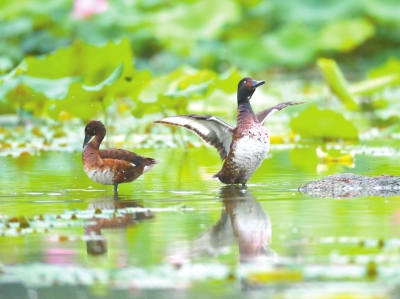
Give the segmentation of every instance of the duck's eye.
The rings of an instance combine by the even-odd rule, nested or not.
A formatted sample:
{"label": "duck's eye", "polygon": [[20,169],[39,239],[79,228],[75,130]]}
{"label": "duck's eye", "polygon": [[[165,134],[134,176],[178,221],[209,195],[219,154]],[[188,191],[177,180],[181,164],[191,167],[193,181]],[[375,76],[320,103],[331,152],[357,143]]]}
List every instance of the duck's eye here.
{"label": "duck's eye", "polygon": [[248,82],[246,80],[242,83],[246,84]]}

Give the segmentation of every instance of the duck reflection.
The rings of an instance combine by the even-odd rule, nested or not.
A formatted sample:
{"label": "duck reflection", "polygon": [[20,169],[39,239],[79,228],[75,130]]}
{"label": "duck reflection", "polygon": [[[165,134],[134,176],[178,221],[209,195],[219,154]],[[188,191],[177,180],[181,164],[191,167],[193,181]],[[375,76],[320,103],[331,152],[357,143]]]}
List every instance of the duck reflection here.
{"label": "duck reflection", "polygon": [[251,193],[245,186],[228,185],[221,188],[220,193],[224,207],[218,222],[202,235],[198,238],[192,241],[190,245],[184,249],[174,249],[174,252],[167,258],[178,267],[186,259],[204,255],[210,255],[215,256],[227,252],[232,244],[237,240],[239,249],[239,258],[241,263],[254,262],[261,258],[275,256],[274,252],[268,247],[271,239],[271,224],[268,216],[259,202],[255,201],[255,197]]}
{"label": "duck reflection", "polygon": [[273,251],[269,250],[269,245],[271,238],[271,224],[268,216],[263,209],[260,203],[255,201],[255,197],[251,195],[250,191],[244,187],[231,185],[233,186],[227,186],[221,190],[221,195],[225,208],[225,213],[227,214],[231,224],[233,232],[239,246],[239,256],[241,262],[253,261],[260,257],[273,255]]}
{"label": "duck reflection", "polygon": [[[107,241],[104,237],[101,232],[104,229],[114,229],[127,228],[136,224],[140,221],[147,219],[154,218],[154,214],[149,210],[132,213],[126,213],[112,219],[107,219],[94,217],[88,220],[92,224],[85,227],[84,229],[84,233],[87,238],[86,243],[86,247],[88,255],[100,255],[107,252]],[[128,208],[143,207],[135,201],[125,201],[110,199],[103,200],[89,204],[87,210],[93,210],[97,211],[106,210],[115,210]]]}

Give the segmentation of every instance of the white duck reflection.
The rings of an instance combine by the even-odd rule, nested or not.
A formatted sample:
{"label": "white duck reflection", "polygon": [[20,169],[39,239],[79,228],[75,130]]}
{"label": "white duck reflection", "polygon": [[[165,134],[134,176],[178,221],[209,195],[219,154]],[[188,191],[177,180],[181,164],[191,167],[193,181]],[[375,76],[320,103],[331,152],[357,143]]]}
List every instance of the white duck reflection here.
{"label": "white duck reflection", "polygon": [[270,219],[260,204],[245,186],[228,185],[221,188],[220,193],[224,207],[221,213],[221,217],[217,223],[211,227],[203,234],[185,246],[181,245],[175,247],[173,251],[169,253],[168,260],[177,266],[192,258],[205,255],[216,256],[229,251],[231,246],[235,241],[238,242],[239,252],[239,258],[241,263],[252,262],[256,261],[260,258],[272,257],[276,255],[269,247],[272,232]]}

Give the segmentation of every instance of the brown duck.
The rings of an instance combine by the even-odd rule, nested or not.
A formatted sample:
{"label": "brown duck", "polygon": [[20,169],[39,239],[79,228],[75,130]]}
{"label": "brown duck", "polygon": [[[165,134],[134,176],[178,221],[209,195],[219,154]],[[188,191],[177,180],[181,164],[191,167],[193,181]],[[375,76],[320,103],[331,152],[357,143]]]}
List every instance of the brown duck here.
{"label": "brown duck", "polygon": [[269,150],[270,140],[268,130],[263,125],[268,116],[274,112],[281,110],[287,106],[301,104],[301,102],[287,102],[281,103],[255,114],[251,108],[250,100],[257,87],[263,85],[266,81],[257,81],[247,77],[239,81],[237,95],[237,125],[234,127],[211,115],[202,116],[193,114],[175,116],[162,119],[155,122],[171,125],[184,127],[192,131],[209,144],[216,148],[222,160],[225,160],[221,170],[213,176],[226,184],[241,184],[245,185],[262,163]]}
{"label": "brown duck", "polygon": [[[100,150],[99,147],[106,134],[106,128],[100,121],[92,120],[85,126],[85,137],[83,145],[83,151],[82,158],[84,171],[90,179],[98,183],[109,185],[114,185],[114,195],[118,196],[118,184],[131,182],[135,180],[144,173],[152,169],[154,165],[159,162],[151,158],[143,157],[127,150],[119,149],[112,149]],[[95,136],[91,142],[90,139],[94,136]]]}

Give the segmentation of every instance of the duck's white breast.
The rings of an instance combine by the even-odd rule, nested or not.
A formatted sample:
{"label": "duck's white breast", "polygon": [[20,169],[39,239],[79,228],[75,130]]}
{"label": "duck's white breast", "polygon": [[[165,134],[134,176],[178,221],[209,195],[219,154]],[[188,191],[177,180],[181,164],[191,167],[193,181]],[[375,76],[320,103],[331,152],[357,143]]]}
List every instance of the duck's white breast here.
{"label": "duck's white breast", "polygon": [[253,132],[249,129],[249,133],[244,136],[235,142],[234,150],[232,162],[239,167],[240,173],[246,177],[250,178],[254,172],[261,164],[267,155],[269,148],[269,138],[268,133],[265,128],[266,132],[260,131]]}
{"label": "duck's white breast", "polygon": [[98,183],[104,184],[107,185],[112,185],[114,182],[113,183],[114,173],[109,169],[100,170],[85,168],[84,170],[90,179]]}
{"label": "duck's white breast", "polygon": [[241,139],[237,141],[234,156],[234,161],[238,164],[245,166],[247,164],[253,165],[262,162],[265,158],[269,150],[269,142],[266,140],[261,140],[248,136],[246,136]]}

